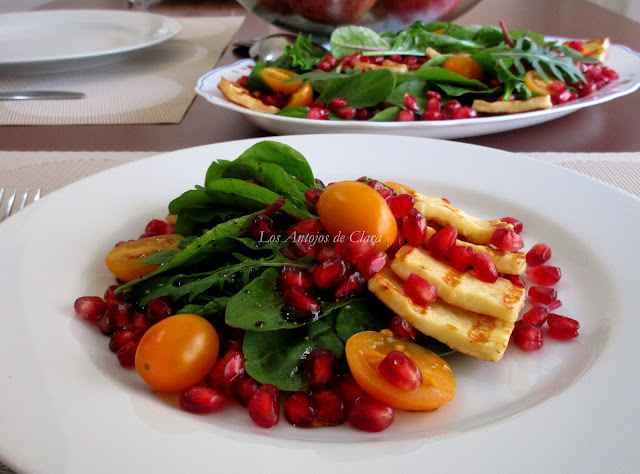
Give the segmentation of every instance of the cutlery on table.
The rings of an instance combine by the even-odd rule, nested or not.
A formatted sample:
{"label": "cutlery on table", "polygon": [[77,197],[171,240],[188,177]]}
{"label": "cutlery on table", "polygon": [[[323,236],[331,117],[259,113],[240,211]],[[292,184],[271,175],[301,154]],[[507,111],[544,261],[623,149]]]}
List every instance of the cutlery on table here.
{"label": "cutlery on table", "polygon": [[85,98],[85,94],[78,92],[46,90],[26,90],[22,91],[0,92],[0,100],[54,100],[77,99]]}
{"label": "cutlery on table", "polygon": [[[9,195],[4,213],[0,217],[0,222],[1,222],[11,215],[12,211],[14,207],[17,195],[17,190],[14,190],[12,194]],[[19,205],[17,210],[22,210],[26,206],[29,195],[29,189],[27,188],[21,197]],[[38,201],[41,196],[41,189],[37,189],[35,195],[32,200],[34,202]],[[0,207],[2,205],[5,193],[5,188],[0,188]]]}

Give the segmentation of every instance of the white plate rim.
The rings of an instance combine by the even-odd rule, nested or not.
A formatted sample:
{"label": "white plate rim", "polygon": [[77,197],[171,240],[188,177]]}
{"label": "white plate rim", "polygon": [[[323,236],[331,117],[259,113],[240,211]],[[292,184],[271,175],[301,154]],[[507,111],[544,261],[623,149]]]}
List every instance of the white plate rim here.
{"label": "white plate rim", "polygon": [[[320,121],[273,115],[251,110],[228,101],[216,87],[223,74],[230,72],[233,79],[240,75],[233,70],[245,72],[256,63],[251,59],[241,59],[233,64],[214,69],[201,77],[195,87],[196,93],[212,104],[242,114],[247,120],[275,134],[306,133],[378,133],[401,134],[431,138],[456,139],[511,130],[537,124],[556,119],[584,108],[600,104],[632,93],[640,88],[640,54],[623,45],[613,44],[609,47],[621,55],[627,61],[634,61],[634,73],[628,77],[621,76],[618,82],[607,86],[591,96],[548,109],[508,115],[499,115],[476,118],[443,121],[383,122],[336,121],[330,120]],[[561,40],[566,38],[547,38]],[[615,69],[615,64],[610,65]]]}
{"label": "white plate rim", "polygon": [[42,56],[33,56],[20,59],[4,60],[0,57],[0,65],[5,67],[20,66],[43,63],[47,64],[52,62],[78,60],[122,54],[150,47],[168,40],[179,34],[182,30],[182,26],[178,20],[162,15],[148,12],[88,9],[69,9],[67,10],[49,10],[9,13],[0,15],[0,24],[7,21],[11,23],[25,21],[29,23],[54,21],[61,19],[65,21],[99,21],[103,24],[117,27],[121,19],[136,20],[127,22],[128,26],[136,28],[145,33],[150,25],[154,27],[155,34],[148,39],[133,41],[128,44],[114,47],[107,47],[84,53],[53,54]]}
{"label": "white plate rim", "polygon": [[[585,471],[598,472],[598,466],[632,467],[638,460],[637,450],[630,449],[638,439],[635,422],[637,411],[625,404],[640,392],[640,382],[624,371],[640,361],[640,353],[628,350],[640,323],[634,317],[634,267],[640,264],[640,254],[635,247],[623,253],[615,250],[625,237],[612,235],[613,245],[603,251],[609,257],[613,251],[620,294],[627,296],[620,309],[630,311],[619,315],[626,320],[624,331],[618,323],[611,336],[617,344],[607,344],[587,375],[578,379],[561,393],[522,413],[480,428],[431,440],[367,441],[341,446],[335,443],[317,444],[302,441],[295,445],[295,450],[312,457],[315,468],[331,468],[337,472],[351,472],[355,466],[373,472],[388,472],[393,466],[420,467],[427,461],[431,467],[466,473],[470,467],[482,470],[517,462],[533,448],[538,455],[535,472],[557,472],[579,466]],[[379,145],[386,143],[430,146],[462,153],[454,159],[476,168],[485,177],[487,165],[498,164],[505,167],[508,173],[526,171],[549,177],[551,184],[568,183],[569,187],[578,183],[591,193],[584,196],[585,205],[613,204],[609,218],[627,217],[617,230],[625,233],[633,230],[634,216],[640,216],[640,199],[589,177],[545,163],[504,152],[460,143],[369,135],[297,136],[273,138],[296,146],[303,144],[311,151],[322,140],[351,141],[353,147],[365,139]],[[68,186],[44,198],[0,225],[0,252],[5,257],[18,249],[14,234],[22,235],[26,224],[33,231],[33,218],[45,225],[52,225],[60,215],[49,215],[43,223],[44,212],[58,209],[78,192],[100,189],[109,179],[140,174],[156,165],[165,168],[170,162],[175,167],[195,158],[201,165],[231,150],[240,151],[262,138],[210,145],[159,155],[103,172]],[[271,455],[279,460],[272,466],[279,472],[299,472],[300,459],[287,460],[278,456],[291,454],[287,444],[269,438],[269,432],[257,430],[244,440],[233,433],[227,433],[224,445],[253,450],[255,455],[237,461],[229,460],[231,470],[241,465],[264,466],[262,455]],[[27,448],[30,458],[15,458],[8,448],[16,446],[16,434],[38,437],[34,431],[9,432],[4,430],[0,435],[0,456],[12,467],[29,472],[64,472],[65,465],[52,465],[50,459],[41,457],[48,447],[43,445],[38,452]],[[607,449],[591,449],[580,453],[580,458],[566,456],[565,444],[567,435],[576,446],[607,441]],[[156,467],[171,470],[181,458],[174,452],[156,452],[161,458]],[[501,183],[498,196],[521,189],[517,183]],[[210,437],[196,429],[197,433],[182,433],[187,442],[201,438],[210,443]],[[621,380],[626,373],[625,388],[612,393],[601,389]],[[394,170],[390,173],[394,179],[399,165],[410,163],[420,166],[421,161],[404,158],[394,162]],[[52,459],[65,463],[67,456],[77,455],[76,446],[67,446],[67,451]],[[0,361],[0,387],[9,388],[12,381],[7,379],[4,365]],[[541,199],[542,204],[548,204],[565,191],[552,188],[550,197]],[[116,424],[99,427],[109,435],[115,435],[122,427]],[[155,426],[158,438],[164,442],[181,433],[165,433]],[[0,420],[10,420],[10,407],[0,407]],[[15,298],[3,299],[4,311],[14,309]],[[79,453],[85,456],[104,454],[103,446],[97,446],[95,451]],[[112,466],[100,464],[92,472],[108,472]],[[13,280],[13,276],[1,274],[2,284]],[[567,226],[580,217],[568,214]],[[562,423],[548,424],[559,415],[563,415]],[[491,189],[487,184],[479,183],[473,189]],[[68,330],[73,317],[65,317],[64,325]],[[585,414],[583,409],[595,406],[600,409]],[[594,235],[594,240],[608,242],[606,237]],[[116,394],[127,390],[115,384]],[[475,180],[475,176],[460,178],[464,182]],[[148,462],[148,452],[139,453]],[[182,445],[181,449],[192,452],[189,446]],[[6,360],[9,354],[5,352],[0,360]],[[623,356],[626,364],[616,363]],[[205,450],[207,443],[196,445]],[[604,197],[606,203],[598,203],[598,199]],[[616,456],[612,465],[609,456]],[[373,162],[374,170],[381,166]],[[590,424],[596,419],[596,429]],[[611,402],[602,406],[603,399]],[[134,456],[135,448],[127,455]],[[202,454],[209,460],[208,451]],[[365,161],[355,158],[362,165]]]}

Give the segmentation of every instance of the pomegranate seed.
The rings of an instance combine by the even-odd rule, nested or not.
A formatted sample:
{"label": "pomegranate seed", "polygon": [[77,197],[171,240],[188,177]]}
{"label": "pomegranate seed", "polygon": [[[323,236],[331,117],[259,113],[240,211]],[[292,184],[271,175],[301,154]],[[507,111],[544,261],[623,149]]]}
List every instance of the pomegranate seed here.
{"label": "pomegranate seed", "polygon": [[248,82],[248,76],[241,76],[236,82],[239,86],[245,89],[247,88]]}
{"label": "pomegranate seed", "polygon": [[549,86],[549,91],[553,94],[559,94],[563,93],[566,89],[566,84],[561,81],[557,80],[553,80]]}
{"label": "pomegranate seed", "polygon": [[[150,232],[156,235],[170,234],[173,231],[173,226],[167,222],[158,219],[154,219],[149,222],[145,228],[145,232]],[[170,230],[171,232],[167,232]]]}
{"label": "pomegranate seed", "polygon": [[331,99],[331,100],[328,105],[329,110],[330,109],[338,109],[347,105],[347,100],[343,98],[339,98],[338,97]]}
{"label": "pomegranate seed", "polygon": [[309,119],[316,120],[328,120],[329,116],[329,112],[327,108],[322,108],[315,106],[317,107],[312,107],[308,110],[307,114],[307,118]]}
{"label": "pomegranate seed", "polygon": [[373,115],[371,111],[369,109],[365,108],[358,108],[356,112],[356,119],[362,121],[369,120]]}
{"label": "pomegranate seed", "polygon": [[476,253],[472,259],[472,266],[474,270],[476,278],[482,281],[489,283],[494,283],[497,279],[499,275],[495,263],[486,254]]}
{"label": "pomegranate seed", "polygon": [[283,265],[281,268],[276,281],[276,290],[283,295],[286,289],[296,286],[306,288],[311,288],[313,285],[313,280],[311,274],[299,267],[294,265]]}
{"label": "pomegranate seed", "polygon": [[577,87],[579,96],[582,97],[586,97],[594,93],[597,89],[597,87],[595,83],[578,83]]}
{"label": "pomegranate seed", "polygon": [[283,317],[288,320],[305,320],[317,316],[321,308],[319,303],[314,298],[307,294],[305,289],[301,287],[293,287],[285,289],[284,298]]}
{"label": "pomegranate seed", "polygon": [[135,312],[131,320],[131,324],[136,335],[140,337],[144,334],[149,327],[149,324],[144,314],[139,312]]}
{"label": "pomegranate seed", "polygon": [[231,393],[234,388],[235,384],[239,382],[244,376],[245,372],[245,360],[242,353],[234,350],[230,350],[217,362],[210,374],[210,380],[211,386],[220,392],[226,395]]}
{"label": "pomegranate seed", "polygon": [[137,340],[137,336],[132,325],[125,325],[115,331],[110,340],[109,345],[109,349],[113,352],[117,353],[120,348],[125,344],[131,341]]}
{"label": "pomegranate seed", "polygon": [[365,286],[365,281],[361,274],[357,271],[353,273],[346,279],[337,286],[334,295],[336,301],[346,300],[351,298],[364,292]]}
{"label": "pomegranate seed", "polygon": [[472,247],[463,245],[453,245],[449,250],[448,256],[450,265],[456,270],[460,272],[466,272],[470,268],[472,264],[473,258],[476,252]]}
{"label": "pomegranate seed", "polygon": [[407,65],[417,64],[418,58],[414,56],[408,56],[404,58],[402,62]]}
{"label": "pomegranate seed", "polygon": [[332,69],[331,64],[326,61],[320,61],[317,66],[317,69],[322,71],[327,72],[331,71]]}
{"label": "pomegranate seed", "polygon": [[327,349],[317,349],[313,351],[306,357],[305,364],[307,375],[307,384],[311,389],[325,388],[330,384],[333,378],[336,361],[335,353]]}
{"label": "pomegranate seed", "polygon": [[272,219],[268,215],[260,214],[254,218],[249,227],[252,237],[260,243],[265,243],[274,238],[278,235],[275,229],[274,223]]}
{"label": "pomegranate seed", "polygon": [[338,65],[338,61],[333,55],[329,54],[327,54],[320,59],[323,61],[327,62],[332,66],[330,67],[334,68]]}
{"label": "pomegranate seed", "polygon": [[547,324],[549,327],[549,335],[556,339],[565,340],[574,338],[578,336],[579,322],[573,319],[553,313],[550,313],[547,318]]}
{"label": "pomegranate seed", "polygon": [[551,248],[547,244],[541,243],[537,243],[527,252],[526,257],[526,261],[529,266],[537,266],[541,265],[545,263],[551,258],[552,254]]}
{"label": "pomegranate seed", "polygon": [[583,42],[578,40],[574,40],[569,42],[568,46],[581,53],[584,48]]}
{"label": "pomegranate seed", "polygon": [[125,368],[129,368],[134,367],[135,363],[135,356],[138,344],[138,341],[129,341],[123,345],[119,348],[116,354],[119,362],[121,366]]}
{"label": "pomegranate seed", "polygon": [[393,408],[367,395],[365,395],[356,399],[354,404],[347,414],[347,420],[350,425],[359,430],[370,432],[379,432],[384,430],[390,426],[394,420],[394,412]]}
{"label": "pomegranate seed", "polygon": [[77,299],[74,303],[74,309],[77,316],[88,321],[97,322],[102,316],[106,312],[107,304],[101,297],[95,296],[84,296]]}
{"label": "pomegranate seed", "polygon": [[445,114],[443,112],[439,111],[435,111],[427,110],[420,116],[420,120],[425,121],[445,120],[447,118]]}
{"label": "pomegranate seed", "polygon": [[415,342],[417,336],[417,332],[415,328],[411,326],[409,322],[404,318],[400,316],[395,316],[390,318],[387,324],[388,329],[390,329],[395,336],[411,342]]}
{"label": "pomegranate seed", "polygon": [[357,383],[351,374],[341,374],[336,377],[337,382],[336,387],[341,398],[349,409],[354,405],[356,399],[366,394],[362,388]]}
{"label": "pomegranate seed", "polygon": [[452,226],[448,226],[434,233],[429,239],[427,243],[427,247],[434,258],[438,260],[448,260],[451,249],[455,246],[458,234],[456,227]]}
{"label": "pomegranate seed", "polygon": [[437,293],[435,287],[425,279],[415,273],[411,273],[403,285],[403,290],[408,297],[416,304],[422,306],[427,306],[433,303],[437,298]]}
{"label": "pomegranate seed", "polygon": [[512,338],[516,345],[523,350],[530,351],[539,350],[543,344],[542,333],[540,327],[537,326],[522,320],[520,320],[515,323],[512,333]]}
{"label": "pomegranate seed", "polygon": [[237,400],[241,403],[246,406],[248,405],[249,401],[260,387],[262,385],[257,381],[250,376],[246,376],[235,385],[235,396]]}
{"label": "pomegranate seed", "polygon": [[528,291],[528,297],[530,301],[534,304],[542,303],[548,306],[557,299],[557,292],[554,288],[538,286],[531,286]]}
{"label": "pomegranate seed", "polygon": [[108,306],[113,303],[117,302],[118,301],[123,301],[122,298],[121,294],[116,295],[115,293],[116,289],[117,291],[118,285],[111,285],[106,290],[103,298]]}
{"label": "pomegranate seed", "polygon": [[312,406],[316,409],[316,416],[321,420],[327,423],[334,424],[341,423],[345,418],[345,405],[338,393],[330,389],[323,390],[312,392],[311,399]]}
{"label": "pomegranate seed", "polygon": [[460,102],[455,100],[453,100],[446,102],[442,107],[443,111],[450,114],[454,111],[458,109],[462,106]]}
{"label": "pomegranate seed", "polygon": [[429,98],[427,102],[427,104],[426,111],[433,112],[433,113],[440,112],[441,110],[441,99],[439,98],[433,97],[435,98]]}
{"label": "pomegranate seed", "polygon": [[392,385],[402,390],[410,391],[418,388],[422,383],[423,377],[419,368],[412,359],[402,352],[398,351],[392,351],[381,361],[378,367],[378,374],[385,380]]}
{"label": "pomegranate seed", "polygon": [[348,239],[338,241],[335,245],[335,251],[343,257],[345,261],[356,263],[373,254],[376,245],[372,238],[363,232],[357,231],[350,235]]}
{"label": "pomegranate seed", "polygon": [[294,426],[309,426],[315,418],[316,412],[307,395],[301,391],[297,391],[287,398],[283,405],[284,415],[288,422]]}
{"label": "pomegranate seed", "polygon": [[105,335],[109,335],[113,334],[114,330],[115,330],[112,318],[112,313],[109,311],[105,311],[103,315],[99,318],[96,324],[100,331]]}
{"label": "pomegranate seed", "polygon": [[523,225],[521,221],[512,217],[504,217],[499,220],[513,225],[513,229],[517,234],[521,233],[523,229]]}
{"label": "pomegranate seed", "polygon": [[366,282],[374,277],[373,276],[384,268],[388,261],[388,255],[384,252],[380,251],[358,262],[358,271]]}
{"label": "pomegranate seed", "polygon": [[522,278],[521,276],[517,275],[506,274],[502,277],[510,281],[512,284],[521,288],[525,288],[526,290],[526,284]]}
{"label": "pomegranate seed", "polygon": [[562,301],[555,299],[557,300],[552,301],[548,306],[551,312],[559,308],[563,305]]}
{"label": "pomegranate seed", "polygon": [[418,103],[417,99],[413,94],[407,93],[406,93],[403,98],[403,102],[404,106],[408,109],[416,112],[420,109],[420,105]]}
{"label": "pomegranate seed", "polygon": [[499,228],[494,231],[490,242],[498,249],[509,252],[516,252],[524,247],[524,243],[522,239],[514,230],[506,228]]}
{"label": "pomegranate seed", "polygon": [[406,194],[399,195],[390,197],[387,202],[393,214],[396,219],[406,217],[409,213],[413,207],[415,200],[412,195]]}
{"label": "pomegranate seed", "polygon": [[269,428],[276,425],[279,421],[279,411],[280,407],[279,396],[279,390],[276,386],[269,384],[263,384],[255,393],[250,400],[248,404],[248,411],[251,418],[258,426],[265,428]]}
{"label": "pomegranate seed", "polygon": [[321,263],[327,260],[336,253],[336,252],[335,248],[327,246],[325,246],[321,248],[316,257],[318,262]]}
{"label": "pomegranate seed", "polygon": [[451,111],[451,119],[463,119],[474,118],[478,116],[478,114],[476,110],[470,107],[466,106],[462,106]]}
{"label": "pomegranate seed", "polygon": [[413,110],[403,109],[398,112],[397,118],[396,116],[396,121],[402,122],[415,120],[415,116]]}
{"label": "pomegranate seed", "polygon": [[169,316],[173,313],[172,304],[170,299],[166,297],[159,297],[154,299],[149,302],[146,308],[145,314],[148,320],[153,323],[161,320]]}
{"label": "pomegranate seed", "polygon": [[534,284],[544,286],[551,286],[556,284],[561,278],[561,269],[558,267],[547,265],[541,265],[526,269],[526,273],[529,278]]}
{"label": "pomegranate seed", "polygon": [[442,98],[441,95],[439,92],[431,90],[429,90],[428,92],[427,90],[426,97],[429,99],[437,99],[439,102]]}
{"label": "pomegranate seed", "polygon": [[550,310],[548,306],[541,304],[537,304],[523,314],[522,319],[527,322],[536,326],[541,327],[545,322],[550,312]]}
{"label": "pomegranate seed", "polygon": [[114,329],[118,329],[130,324],[133,313],[133,308],[131,304],[124,302],[117,302],[108,306],[107,310],[111,315],[111,319]]}
{"label": "pomegranate seed", "polygon": [[343,280],[347,272],[346,264],[343,259],[339,254],[335,254],[325,261],[314,266],[312,271],[314,283],[318,288],[325,289],[335,286]]}
{"label": "pomegranate seed", "polygon": [[307,234],[316,236],[317,235],[324,231],[324,229],[319,219],[309,219],[297,223],[289,227],[286,232],[287,238],[293,238],[298,236]]}
{"label": "pomegranate seed", "polygon": [[322,194],[322,190],[317,188],[309,188],[305,193],[305,197],[308,202],[315,206],[317,203],[321,194]]}
{"label": "pomegranate seed", "polygon": [[225,401],[224,396],[217,391],[215,389],[203,386],[193,386],[181,392],[179,399],[180,408],[188,412],[198,414],[206,414],[216,412],[222,409]]}
{"label": "pomegranate seed", "polygon": [[286,258],[286,259],[294,261],[300,258],[295,248],[296,247],[289,246],[281,249],[282,256]]}
{"label": "pomegranate seed", "polygon": [[351,120],[355,118],[357,113],[357,111],[354,107],[350,106],[346,106],[339,108],[336,112],[336,116],[341,119],[346,120]]}
{"label": "pomegranate seed", "polygon": [[415,208],[410,211],[403,224],[403,233],[404,237],[407,241],[407,244],[414,247],[420,247],[423,243],[426,236],[426,230],[427,226],[425,217]]}
{"label": "pomegranate seed", "polygon": [[406,240],[405,240],[402,228],[402,220],[398,219],[397,224],[398,229],[396,237],[390,246],[387,250],[387,254],[389,258],[394,258],[398,250],[405,244]]}

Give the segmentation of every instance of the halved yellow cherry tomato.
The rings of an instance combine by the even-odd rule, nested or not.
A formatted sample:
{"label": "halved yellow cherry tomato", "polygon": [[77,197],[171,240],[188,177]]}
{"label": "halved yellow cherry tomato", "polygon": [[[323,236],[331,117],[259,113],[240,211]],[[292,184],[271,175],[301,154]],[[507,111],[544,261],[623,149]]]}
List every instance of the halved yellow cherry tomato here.
{"label": "halved yellow cherry tomato", "polygon": [[313,101],[313,89],[310,83],[304,83],[300,88],[293,92],[286,103],[284,107],[306,107],[310,105]]}
{"label": "halved yellow cherry tomato", "polygon": [[216,330],[205,318],[192,314],[178,314],[164,319],[151,326],[144,334],[140,340],[135,354],[135,366],[138,373],[145,382],[155,390],[163,392],[178,391],[200,382],[213,368],[217,359],[219,348],[219,340]]}
{"label": "halved yellow cherry tomato", "polygon": [[265,67],[260,70],[260,74],[264,81],[276,92],[282,92],[286,94],[291,94],[301,87],[303,82],[302,80],[290,81],[289,80],[297,75],[296,72],[276,67]]}
{"label": "halved yellow cherry tomato", "polygon": [[469,79],[482,80],[484,73],[483,69],[480,63],[469,56],[463,55],[457,55],[451,57],[445,61],[442,67],[445,69],[449,70]]}
{"label": "halved yellow cherry tomato", "polygon": [[397,223],[388,205],[382,196],[371,187],[361,182],[353,181],[344,181],[331,184],[322,192],[317,203],[317,208],[321,223],[332,237],[342,236],[346,239],[352,238],[361,238],[363,231],[376,243],[375,251],[384,251],[390,247],[397,235]]}
{"label": "halved yellow cherry tomato", "polygon": [[551,82],[544,81],[543,77],[534,70],[531,70],[526,73],[524,83],[527,88],[533,92],[543,95],[551,95],[551,89],[550,91]]}
{"label": "halved yellow cherry tomato", "polygon": [[[371,396],[390,405],[400,409],[420,411],[437,409],[452,400],[455,394],[456,382],[450,367],[441,357],[419,345],[393,336],[390,330],[384,330],[379,332],[370,331],[360,332],[349,338],[346,344],[346,357],[351,372],[358,385]],[[409,357],[419,368],[422,374],[422,384],[414,390],[404,390],[396,387],[385,380],[378,372],[378,367],[381,361],[392,351],[400,351]]]}
{"label": "halved yellow cherry tomato", "polygon": [[177,234],[168,234],[139,239],[124,243],[114,248],[105,258],[105,263],[110,272],[114,274],[120,281],[127,282],[156,269],[158,265],[140,263],[141,259],[159,252],[163,250],[178,250],[178,244],[184,237]]}
{"label": "halved yellow cherry tomato", "polygon": [[440,28],[433,31],[432,33],[438,34],[442,34],[446,32],[447,29],[443,27],[444,28]]}

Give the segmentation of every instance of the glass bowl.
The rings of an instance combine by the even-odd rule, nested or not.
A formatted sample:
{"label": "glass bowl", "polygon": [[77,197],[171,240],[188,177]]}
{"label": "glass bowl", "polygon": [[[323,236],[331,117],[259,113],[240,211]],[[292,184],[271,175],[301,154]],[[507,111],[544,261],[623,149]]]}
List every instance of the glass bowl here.
{"label": "glass bowl", "polygon": [[327,40],[335,28],[342,25],[356,25],[365,26],[377,32],[389,31],[398,32],[418,20],[428,23],[438,20],[451,21],[458,17],[480,2],[480,0],[283,0],[237,0],[242,6],[272,24],[294,33],[310,34],[316,39]]}

